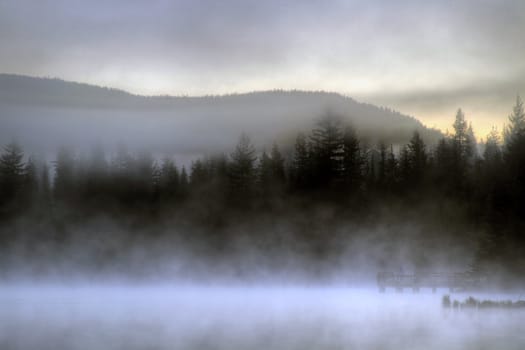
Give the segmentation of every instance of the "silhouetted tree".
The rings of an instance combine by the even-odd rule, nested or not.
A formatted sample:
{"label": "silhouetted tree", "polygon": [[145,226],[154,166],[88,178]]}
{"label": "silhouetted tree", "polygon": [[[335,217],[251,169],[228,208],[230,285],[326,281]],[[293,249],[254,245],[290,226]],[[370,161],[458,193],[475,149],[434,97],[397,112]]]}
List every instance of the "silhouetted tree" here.
{"label": "silhouetted tree", "polygon": [[411,170],[410,158],[409,153],[408,146],[406,145],[401,148],[399,156],[399,174],[400,178],[403,188],[407,188],[410,182]]}
{"label": "silhouetted tree", "polygon": [[501,169],[502,159],[501,140],[500,135],[497,129],[493,127],[490,132],[487,136],[485,144],[485,148],[483,154],[483,158],[485,162],[486,166],[496,169]]}
{"label": "silhouetted tree", "polygon": [[[518,95],[512,113],[508,116],[509,124],[506,128],[504,134],[505,143],[504,148],[504,157],[507,168],[507,180],[509,187],[509,195],[511,199],[510,205],[518,216],[525,217],[525,207],[523,203],[525,199],[525,113],[522,99]],[[525,243],[525,238],[522,239]]]}
{"label": "silhouetted tree", "polygon": [[343,151],[343,137],[341,123],[341,117],[327,112],[324,117],[317,121],[316,125],[310,137],[310,142],[312,146],[312,152],[311,157],[313,164],[313,174],[314,182],[316,187],[331,186],[341,178]]}
{"label": "silhouetted tree", "polygon": [[24,155],[20,146],[17,143],[13,142],[5,146],[1,155],[0,156],[0,207],[12,204],[23,188],[24,182],[24,166],[23,159]]}
{"label": "silhouetted tree", "polygon": [[455,120],[453,126],[454,130],[453,139],[454,150],[459,161],[465,161],[470,154],[472,150],[470,149],[471,145],[469,141],[468,130],[468,125],[465,119],[464,114],[461,109],[458,109]]}
{"label": "silhouetted tree", "polygon": [[22,199],[27,208],[31,208],[37,198],[39,190],[39,186],[38,173],[37,166],[33,157],[29,157],[25,165],[24,170],[23,188],[22,195]]}
{"label": "silhouetted tree", "polygon": [[230,172],[230,176],[231,192],[234,198],[240,199],[241,198],[249,198],[253,192],[255,180],[255,164],[256,158],[255,153],[255,149],[249,138],[246,134],[242,134],[234,151],[231,155]]}
{"label": "silhouetted tree", "polygon": [[182,198],[184,198],[188,195],[189,191],[189,180],[185,167],[183,166],[181,170],[180,176],[180,180],[179,184],[180,188],[180,194]]}
{"label": "silhouetted tree", "polygon": [[509,121],[509,125],[505,128],[504,133],[504,138],[506,153],[511,153],[521,151],[523,150],[523,144],[525,136],[525,112],[522,99],[518,94],[516,99],[516,103],[511,114],[508,116]]}
{"label": "silhouetted tree", "polygon": [[387,157],[385,167],[385,185],[388,190],[393,190],[397,184],[398,180],[398,162],[395,156],[393,149],[393,145],[390,145],[389,152],[388,150]]}
{"label": "silhouetted tree", "polygon": [[108,198],[109,176],[109,166],[103,149],[100,145],[91,149],[87,162],[85,166],[82,196],[84,201],[88,202],[92,208],[96,208],[100,206],[105,205]]}
{"label": "silhouetted tree", "polygon": [[174,161],[169,157],[165,157],[162,162],[160,170],[159,188],[160,194],[162,199],[171,200],[176,197],[180,190],[179,185],[180,178],[179,172],[176,166]]}
{"label": "silhouetted tree", "polygon": [[190,178],[190,183],[193,188],[198,188],[203,186],[210,181],[210,175],[209,171],[202,160],[198,159],[193,162],[191,169]]}
{"label": "silhouetted tree", "polygon": [[354,129],[348,125],[344,131],[343,136],[342,169],[344,186],[350,193],[355,192],[360,190],[362,184],[364,160],[361,150],[359,142]]}
{"label": "silhouetted tree", "polygon": [[426,146],[424,142],[417,131],[415,131],[407,147],[408,155],[409,179],[412,184],[417,186],[421,184],[425,175],[427,164],[427,159]]}
{"label": "silhouetted tree", "polygon": [[257,167],[258,181],[258,187],[262,194],[268,194],[271,188],[273,179],[272,168],[272,163],[271,159],[264,149],[259,159]]}
{"label": "silhouetted tree", "polygon": [[283,187],[286,181],[285,167],[284,163],[284,159],[279,149],[278,145],[275,142],[272,147],[271,154],[271,163],[272,175],[274,186],[279,187]]}
{"label": "silhouetted tree", "polygon": [[303,189],[307,188],[310,184],[310,174],[311,166],[307,142],[304,134],[299,133],[296,139],[294,150],[291,173],[293,186],[296,189]]}
{"label": "silhouetted tree", "polygon": [[76,195],[74,171],[74,158],[72,152],[65,147],[60,147],[56,159],[54,163],[55,171],[54,183],[53,187],[55,199],[59,201],[67,201]]}

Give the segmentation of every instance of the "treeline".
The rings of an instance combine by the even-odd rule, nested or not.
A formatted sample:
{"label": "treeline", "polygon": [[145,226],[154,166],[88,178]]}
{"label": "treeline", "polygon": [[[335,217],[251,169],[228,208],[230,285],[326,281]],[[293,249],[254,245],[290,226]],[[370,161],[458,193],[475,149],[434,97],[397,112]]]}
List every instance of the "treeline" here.
{"label": "treeline", "polygon": [[372,216],[376,208],[393,203],[411,207],[426,201],[452,202],[467,213],[468,225],[478,230],[475,269],[497,266],[516,273],[525,272],[525,205],[525,115],[522,100],[518,97],[507,126],[501,134],[494,128],[480,145],[460,108],[456,114],[452,133],[446,135],[435,145],[427,145],[416,131],[407,145],[368,145],[350,125],[345,125],[339,116],[328,114],[318,120],[314,129],[308,134],[298,134],[293,149],[282,152],[276,143],[267,151],[258,152],[247,135],[243,135],[230,155],[220,154],[195,160],[189,169],[177,166],[172,158],[156,159],[146,152],[132,154],[123,145],[109,157],[102,148],[95,148],[87,155],[81,156],[66,148],[61,148],[50,165],[31,156],[27,157],[16,143],[6,144],[0,157],[0,220],[5,223],[21,217],[74,221],[102,213],[117,217],[147,217],[153,220],[159,216],[191,212],[197,220],[212,226],[220,226],[230,214],[255,216],[262,212],[279,212],[290,206],[300,207],[309,203],[321,203],[342,209],[344,213],[361,213]]}

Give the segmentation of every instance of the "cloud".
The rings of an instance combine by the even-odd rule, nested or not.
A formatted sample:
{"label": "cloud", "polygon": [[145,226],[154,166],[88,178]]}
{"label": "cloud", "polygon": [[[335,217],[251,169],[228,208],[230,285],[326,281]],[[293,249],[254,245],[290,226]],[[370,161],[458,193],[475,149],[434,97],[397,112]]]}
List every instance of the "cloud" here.
{"label": "cloud", "polygon": [[0,3],[0,71],[43,76],[52,76],[121,88],[137,93],[154,94],[199,94],[238,92],[279,88],[287,89],[332,90],[356,96],[384,96],[380,100],[400,106],[410,100],[431,107],[443,101],[459,100],[464,97],[481,100],[492,90],[496,94],[516,93],[525,81],[525,39],[525,3],[521,1],[383,1],[278,1],[230,0],[218,2],[209,0],[183,1],[58,1],[5,0]]}

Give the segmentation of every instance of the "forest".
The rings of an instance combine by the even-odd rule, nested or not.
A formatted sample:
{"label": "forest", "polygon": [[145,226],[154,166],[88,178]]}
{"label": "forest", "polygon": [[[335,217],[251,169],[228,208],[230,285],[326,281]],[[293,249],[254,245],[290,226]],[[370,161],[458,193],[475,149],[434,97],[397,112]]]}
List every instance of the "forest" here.
{"label": "forest", "polygon": [[[145,264],[160,251],[167,255],[185,250],[206,258],[209,264],[226,261],[242,250],[253,252],[252,248],[268,258],[264,264],[274,268],[284,261],[278,257],[292,255],[309,262],[316,274],[322,274],[349,256],[366,256],[365,265],[380,269],[408,266],[413,269],[433,269],[457,262],[463,270],[512,278],[525,274],[525,114],[522,100],[518,97],[502,133],[495,128],[482,142],[477,142],[473,129],[460,108],[457,112],[451,128],[435,145],[427,145],[416,130],[407,145],[385,144],[369,145],[351,125],[346,125],[339,115],[328,112],[319,118],[309,134],[299,133],[290,151],[283,152],[275,142],[270,149],[257,150],[246,133],[241,135],[235,148],[228,154],[214,154],[194,160],[190,166],[179,166],[174,158],[154,156],[146,151],[132,153],[122,144],[112,152],[96,146],[88,154],[78,154],[71,148],[61,147],[51,162],[26,153],[15,141],[4,144],[0,159],[0,263],[4,272],[24,261],[32,261],[31,274],[59,261],[65,264],[88,265],[96,271],[126,269],[123,256],[142,247],[139,264]],[[350,268],[357,266],[357,260],[348,258]]]}

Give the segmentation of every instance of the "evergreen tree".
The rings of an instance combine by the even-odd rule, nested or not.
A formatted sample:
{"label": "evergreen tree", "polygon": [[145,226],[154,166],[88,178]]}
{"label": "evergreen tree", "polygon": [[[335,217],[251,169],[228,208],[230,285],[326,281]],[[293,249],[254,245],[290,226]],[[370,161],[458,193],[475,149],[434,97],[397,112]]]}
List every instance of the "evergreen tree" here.
{"label": "evergreen tree", "polygon": [[83,195],[84,199],[89,201],[92,206],[96,208],[105,204],[108,193],[109,171],[109,166],[103,148],[98,146],[91,149],[87,162],[85,171],[84,187]]}
{"label": "evergreen tree", "polygon": [[24,184],[24,166],[23,159],[24,155],[20,146],[17,143],[13,142],[5,146],[1,155],[0,156],[0,205],[5,205],[12,202],[20,192]]}
{"label": "evergreen tree", "polygon": [[479,155],[478,153],[477,146],[478,146],[474,131],[473,130],[472,124],[470,123],[468,128],[467,131],[467,145],[466,150],[467,148],[467,162],[471,165],[475,162]]}
{"label": "evergreen tree", "polygon": [[473,163],[474,145],[475,140],[473,136],[472,129],[469,133],[469,128],[461,109],[459,109],[456,115],[455,121],[453,125],[454,133],[452,136],[452,161],[449,174],[451,189],[457,194],[462,194],[468,187],[470,171]]}
{"label": "evergreen tree", "polygon": [[32,204],[37,197],[39,191],[38,170],[33,157],[29,157],[25,165],[24,172],[23,195],[23,200],[29,205],[27,206],[32,206]]}
{"label": "evergreen tree", "polygon": [[328,112],[324,117],[319,120],[314,128],[310,137],[310,141],[312,146],[313,174],[315,185],[319,187],[329,186],[341,178],[342,163],[343,155],[343,137],[341,125],[341,118]]}
{"label": "evergreen tree", "polygon": [[409,150],[407,145],[406,145],[404,146],[403,146],[400,152],[399,159],[399,171],[400,177],[402,180],[402,185],[403,185],[405,189],[410,185],[411,177],[411,164]]}
{"label": "evergreen tree", "polygon": [[[504,135],[505,140],[504,151],[504,157],[507,168],[507,182],[509,189],[510,201],[509,206],[512,207],[516,215],[520,217],[525,217],[525,206],[523,205],[525,198],[525,113],[522,99],[518,95],[513,111],[509,117],[509,125],[506,127]],[[525,236],[522,241],[525,243]]]}
{"label": "evergreen tree", "polygon": [[258,186],[263,195],[268,195],[272,187],[274,178],[273,177],[272,160],[264,150],[259,158],[259,162],[257,167],[258,181]]}
{"label": "evergreen tree", "polygon": [[255,181],[255,164],[256,158],[255,153],[255,149],[249,138],[246,134],[242,134],[236,147],[234,152],[231,154],[230,177],[231,190],[234,197],[240,198],[244,198],[248,197],[252,194]]}
{"label": "evergreen tree", "polygon": [[522,99],[518,94],[516,100],[516,104],[514,105],[512,113],[508,117],[509,121],[509,125],[505,128],[504,133],[505,148],[507,154],[523,150],[525,141],[525,112]]}
{"label": "evergreen tree", "polygon": [[385,176],[386,182],[385,184],[388,190],[393,190],[396,185],[397,181],[398,173],[398,162],[394,154],[393,145],[390,146],[387,156],[385,167]]}
{"label": "evergreen tree", "polygon": [[426,146],[424,142],[417,131],[415,131],[407,147],[408,154],[409,170],[409,181],[416,185],[420,185],[422,181],[425,174],[427,163],[427,159]]}
{"label": "evergreen tree", "polygon": [[308,147],[305,135],[301,133],[299,133],[296,139],[294,150],[292,165],[292,170],[291,170],[293,181],[293,187],[297,189],[304,189],[309,186],[311,163],[310,165],[310,160]]}
{"label": "evergreen tree", "polygon": [[179,185],[180,177],[179,172],[176,166],[174,161],[169,157],[165,157],[162,162],[160,170],[159,189],[161,197],[168,199],[172,199],[178,194],[179,190]]}
{"label": "evergreen tree", "polygon": [[190,176],[190,183],[193,188],[199,188],[207,184],[209,180],[210,175],[208,170],[204,163],[199,159],[195,160],[192,164]]}
{"label": "evergreen tree", "polygon": [[45,212],[49,212],[51,208],[52,200],[51,187],[49,173],[49,168],[47,164],[48,163],[44,163],[40,169],[39,180],[39,190],[40,204],[42,208]]}
{"label": "evergreen tree", "polygon": [[385,143],[380,141],[378,153],[379,151],[379,158],[378,165],[377,178],[378,184],[380,188],[384,189],[385,186],[387,181],[386,180],[387,155],[387,148]]}
{"label": "evergreen tree", "polygon": [[358,191],[361,187],[362,182],[364,161],[359,142],[354,129],[348,125],[343,132],[343,149],[342,156],[343,154],[342,165],[343,179],[345,186],[345,188],[352,192]]}
{"label": "evergreen tree", "polygon": [[487,164],[489,164],[496,169],[500,168],[502,159],[502,153],[500,143],[500,137],[499,133],[495,127],[493,127],[490,132],[487,136],[485,144],[485,148],[483,154],[483,158]]}
{"label": "evergreen tree", "polygon": [[454,149],[459,162],[467,159],[470,152],[470,145],[468,133],[468,125],[465,118],[464,114],[461,109],[458,109],[455,120],[453,126],[454,130],[453,141]]}
{"label": "evergreen tree", "polygon": [[444,137],[439,140],[437,146],[435,150],[435,154],[434,158],[435,162],[435,174],[437,183],[444,187],[448,187],[451,184],[450,177],[453,171],[453,152],[450,140]]}
{"label": "evergreen tree", "polygon": [[75,183],[74,172],[74,158],[72,153],[65,147],[61,147],[58,152],[56,160],[54,163],[55,169],[54,186],[53,186],[55,198],[58,200],[67,200],[73,198],[76,193],[74,187]]}
{"label": "evergreen tree", "polygon": [[279,187],[284,186],[286,179],[284,161],[284,159],[279,149],[278,145],[275,142],[272,147],[271,154],[271,162],[272,176],[274,185]]}
{"label": "evergreen tree", "polygon": [[183,166],[181,170],[180,176],[180,180],[179,184],[180,190],[179,192],[182,198],[183,198],[188,195],[189,189],[189,181],[187,173],[185,167]]}

